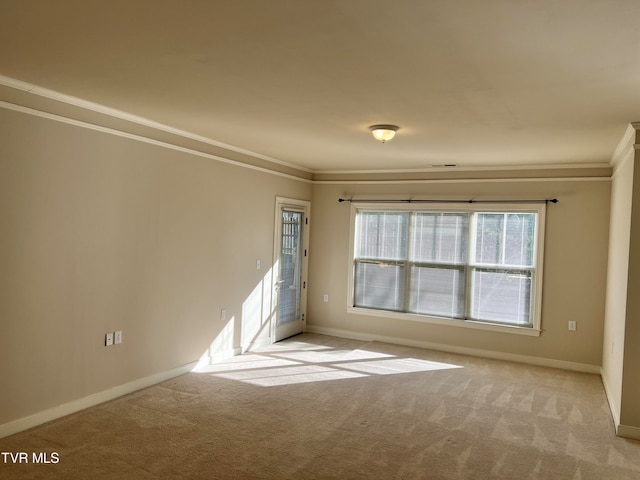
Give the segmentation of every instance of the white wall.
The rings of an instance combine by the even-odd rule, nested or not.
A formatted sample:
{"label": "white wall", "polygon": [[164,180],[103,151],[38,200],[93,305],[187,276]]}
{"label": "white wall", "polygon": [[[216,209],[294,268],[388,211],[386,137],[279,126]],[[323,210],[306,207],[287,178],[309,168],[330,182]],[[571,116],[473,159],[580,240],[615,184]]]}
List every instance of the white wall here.
{"label": "white wall", "polygon": [[632,173],[633,191],[631,202],[631,214],[629,244],[629,257],[627,275],[626,315],[624,329],[624,342],[622,384],[622,390],[619,433],[624,436],[640,439],[640,382],[637,377],[640,369],[640,317],[640,270],[640,220],[640,169],[635,168],[635,164],[640,161],[640,156],[636,149],[633,161],[634,165]]}
{"label": "white wall", "polygon": [[[273,252],[273,220],[276,195],[310,200],[311,188],[308,182],[225,163],[213,159],[15,111],[0,108],[0,226],[0,266],[1,377],[0,427],[38,413],[195,362],[214,344],[214,350],[233,350],[268,337],[269,310],[247,308],[247,301],[259,306],[263,277],[268,274]],[[106,348],[103,344],[105,332],[123,331],[123,344]],[[220,309],[226,308],[228,322],[220,321]],[[262,270],[256,270],[256,260],[261,259]]]}
{"label": "white wall", "polygon": [[[602,178],[497,180],[412,182],[364,182],[315,184],[313,191],[313,226],[311,236],[309,307],[308,327],[317,331],[334,332],[342,331],[354,335],[393,339],[402,342],[432,344],[448,349],[457,348],[539,359],[543,363],[547,359],[588,371],[598,371],[601,364],[602,353],[609,215],[610,185],[609,178]],[[492,332],[351,313],[347,312],[348,296],[350,207],[345,203],[338,203],[338,198],[364,195],[386,198],[391,195],[420,196],[427,198],[559,198],[559,203],[547,207],[544,277],[542,304],[542,334],[538,337]],[[567,323],[574,319],[578,326],[577,331],[569,332]],[[328,294],[330,301],[323,303],[323,294]]]}
{"label": "white wall", "polygon": [[634,154],[633,144],[635,139],[635,135],[626,138],[612,178],[608,262],[605,318],[604,329],[602,368],[602,376],[616,427],[620,424],[620,416],[624,359],[625,329],[627,310],[627,288],[629,264],[631,217],[631,205],[633,194]]}

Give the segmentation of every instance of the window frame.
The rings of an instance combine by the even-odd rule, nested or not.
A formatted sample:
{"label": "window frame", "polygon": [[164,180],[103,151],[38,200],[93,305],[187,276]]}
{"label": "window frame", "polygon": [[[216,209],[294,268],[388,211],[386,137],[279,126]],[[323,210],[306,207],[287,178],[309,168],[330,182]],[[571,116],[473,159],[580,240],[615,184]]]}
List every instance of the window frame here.
{"label": "window frame", "polygon": [[[520,203],[516,202],[453,204],[444,202],[416,203],[399,204],[395,203],[360,203],[355,201],[351,203],[349,250],[347,307],[347,313],[394,319],[414,321],[426,323],[532,336],[539,336],[541,332],[544,252],[546,203]],[[356,264],[355,246],[356,234],[356,216],[359,211],[385,212],[450,213],[536,213],[536,247],[533,253],[534,257],[533,267],[524,270],[532,270],[534,277],[531,283],[531,325],[504,324],[470,318],[472,298],[471,289],[472,271],[477,268],[494,268],[489,265],[477,264],[469,254],[466,264],[462,265],[466,276],[466,286],[464,318],[443,317],[427,314],[403,312],[355,306],[355,286]],[[470,255],[474,250],[475,222],[470,221],[467,241]],[[407,256],[407,260],[399,261],[409,268],[413,263]],[[500,266],[504,270],[511,270],[511,267]],[[411,288],[408,284],[404,288]]]}

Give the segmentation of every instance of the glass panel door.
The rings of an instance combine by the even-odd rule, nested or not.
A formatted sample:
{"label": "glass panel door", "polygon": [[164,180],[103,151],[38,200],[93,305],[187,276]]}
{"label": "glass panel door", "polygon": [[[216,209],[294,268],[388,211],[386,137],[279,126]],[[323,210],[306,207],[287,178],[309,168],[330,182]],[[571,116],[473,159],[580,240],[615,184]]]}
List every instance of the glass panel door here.
{"label": "glass panel door", "polygon": [[304,325],[304,307],[303,303],[306,286],[304,271],[306,256],[306,250],[304,241],[305,209],[294,206],[279,206],[279,213],[277,229],[276,270],[277,275],[275,288],[276,292],[276,304],[275,342],[302,332]]}

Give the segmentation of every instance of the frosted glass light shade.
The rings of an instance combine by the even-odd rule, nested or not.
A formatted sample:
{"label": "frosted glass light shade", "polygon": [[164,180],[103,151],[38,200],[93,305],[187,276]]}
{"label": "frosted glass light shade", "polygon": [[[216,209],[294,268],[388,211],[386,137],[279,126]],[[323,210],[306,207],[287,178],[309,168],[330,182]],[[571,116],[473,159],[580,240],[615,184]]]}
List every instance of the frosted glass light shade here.
{"label": "frosted glass light shade", "polygon": [[393,139],[399,127],[394,125],[374,125],[369,127],[372,133],[373,137],[383,143],[392,139]]}

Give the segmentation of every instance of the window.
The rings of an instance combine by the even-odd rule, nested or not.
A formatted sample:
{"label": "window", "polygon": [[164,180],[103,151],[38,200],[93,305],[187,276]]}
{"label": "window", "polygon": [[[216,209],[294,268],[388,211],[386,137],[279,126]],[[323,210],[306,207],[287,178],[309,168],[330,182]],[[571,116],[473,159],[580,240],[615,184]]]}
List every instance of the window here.
{"label": "window", "polygon": [[538,335],[539,329],[544,205],[471,205],[456,209],[440,208],[409,208],[360,206],[352,205],[353,225],[352,273],[350,287],[352,310],[365,309],[368,314],[398,312],[407,318],[450,323],[457,319],[467,326],[487,326],[525,329]]}

